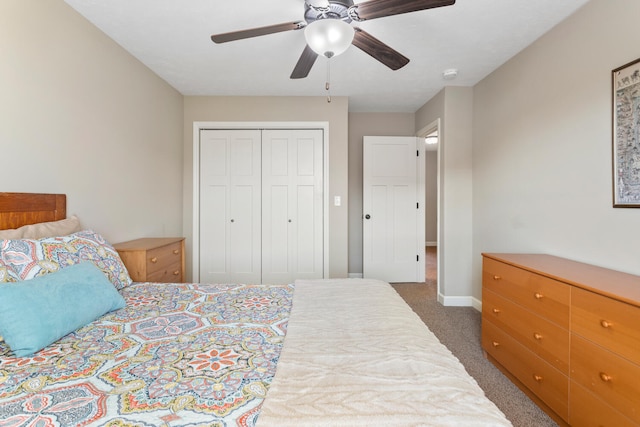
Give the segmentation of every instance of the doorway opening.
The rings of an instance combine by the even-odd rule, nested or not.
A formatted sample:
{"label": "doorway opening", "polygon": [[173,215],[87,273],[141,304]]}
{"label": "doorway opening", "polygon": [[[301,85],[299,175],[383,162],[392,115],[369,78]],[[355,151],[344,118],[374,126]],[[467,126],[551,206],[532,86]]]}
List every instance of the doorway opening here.
{"label": "doorway opening", "polygon": [[438,119],[418,132],[417,137],[424,138],[425,148],[425,180],[424,184],[425,200],[425,282],[434,286],[438,295],[440,290],[441,280],[440,271],[442,248],[439,247],[440,239],[440,181],[439,177],[441,148],[440,127],[440,120]]}

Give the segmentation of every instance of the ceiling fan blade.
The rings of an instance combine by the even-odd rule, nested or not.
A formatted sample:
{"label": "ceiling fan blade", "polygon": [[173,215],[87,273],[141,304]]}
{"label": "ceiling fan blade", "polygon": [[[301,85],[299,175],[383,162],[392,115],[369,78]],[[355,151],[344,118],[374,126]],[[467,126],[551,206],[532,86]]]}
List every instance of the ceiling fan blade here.
{"label": "ceiling fan blade", "polygon": [[356,21],[361,21],[418,11],[427,9],[453,5],[456,0],[371,0],[359,3],[354,6],[353,12]]}
{"label": "ceiling fan blade", "polygon": [[314,51],[307,45],[304,50],[297,63],[290,77],[291,79],[295,79],[306,78],[308,75],[318,56],[318,54]]}
{"label": "ceiling fan blade", "polygon": [[406,65],[409,61],[409,59],[363,30],[355,27],[355,34],[352,44],[388,67],[393,70],[399,69]]}
{"label": "ceiling fan blade", "polygon": [[306,22],[302,21],[295,21],[297,22],[292,22],[273,25],[225,33],[212,35],[211,38],[214,43],[221,43],[266,35],[281,32],[300,29],[306,27]]}

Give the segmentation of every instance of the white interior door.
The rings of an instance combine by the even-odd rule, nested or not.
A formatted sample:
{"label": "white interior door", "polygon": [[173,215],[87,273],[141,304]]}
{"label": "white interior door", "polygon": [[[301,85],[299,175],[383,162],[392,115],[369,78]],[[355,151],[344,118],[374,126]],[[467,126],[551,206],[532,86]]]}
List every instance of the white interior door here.
{"label": "white interior door", "polygon": [[298,129],[296,130],[263,130],[262,171],[263,182],[262,199],[262,282],[267,283],[289,283],[296,279],[323,278],[323,130]]}
{"label": "white interior door", "polygon": [[425,197],[418,192],[420,172],[419,161],[423,162],[424,157],[418,155],[423,149],[416,137],[383,137],[365,136],[363,150],[363,276],[393,282],[424,282],[424,203],[420,203]]}
{"label": "white interior door", "polygon": [[214,283],[259,283],[261,279],[261,132],[257,130],[202,130],[200,137],[200,213],[199,217],[200,243],[200,281]]}

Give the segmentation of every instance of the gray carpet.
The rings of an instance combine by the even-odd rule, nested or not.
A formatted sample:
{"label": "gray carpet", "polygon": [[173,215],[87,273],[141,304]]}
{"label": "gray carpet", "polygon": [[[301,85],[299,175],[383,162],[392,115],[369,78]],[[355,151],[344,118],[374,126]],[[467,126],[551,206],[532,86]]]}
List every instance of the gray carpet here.
{"label": "gray carpet", "polygon": [[549,417],[493,365],[484,356],[481,347],[481,314],[472,307],[444,307],[436,301],[435,272],[427,270],[427,283],[400,283],[392,285],[438,338],[461,362],[469,373],[484,391],[486,396],[495,403],[515,427],[557,427],[556,423]]}

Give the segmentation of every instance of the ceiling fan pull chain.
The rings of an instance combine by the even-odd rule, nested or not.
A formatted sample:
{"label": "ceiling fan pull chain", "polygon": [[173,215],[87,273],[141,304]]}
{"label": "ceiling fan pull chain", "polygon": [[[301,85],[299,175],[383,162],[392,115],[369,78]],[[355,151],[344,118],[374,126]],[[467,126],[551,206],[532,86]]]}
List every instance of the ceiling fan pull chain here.
{"label": "ceiling fan pull chain", "polygon": [[330,103],[331,101],[330,82],[330,59],[327,59],[327,79],[326,81],[325,88],[327,92],[327,102]]}

